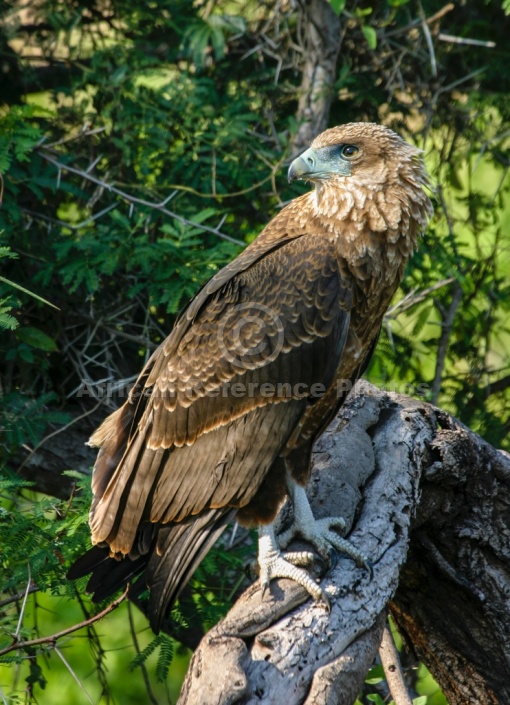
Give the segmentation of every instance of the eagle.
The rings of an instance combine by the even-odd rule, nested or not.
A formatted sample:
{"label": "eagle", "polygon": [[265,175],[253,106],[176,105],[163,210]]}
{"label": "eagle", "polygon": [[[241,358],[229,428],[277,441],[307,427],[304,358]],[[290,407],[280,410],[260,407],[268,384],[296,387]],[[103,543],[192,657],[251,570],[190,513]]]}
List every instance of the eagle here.
{"label": "eagle", "polygon": [[[342,404],[351,385],[363,374],[378,337],[383,316],[431,214],[431,202],[426,192],[427,178],[420,152],[384,125],[357,122],[326,129],[290,165],[287,179],[311,182],[315,188],[288,203],[245,250],[206,283],[180,314],[170,334],[149,359],[125,403],[105,420],[88,442],[100,448],[92,475],[93,499],[89,518],[93,547],[73,564],[68,575],[73,579],[92,573],[87,588],[98,602],[130,582],[128,598],[149,590],[148,615],[152,629],[157,633],[166,614],[214,542],[233,518],[242,525],[258,527],[260,579],[263,591],[275,577],[297,580],[315,599],[328,599],[306,568],[313,556],[312,552],[286,553],[281,551],[297,533],[326,558],[335,548],[367,565],[368,559],[336,531],[344,525],[340,516],[315,520],[306,495],[312,446]],[[288,496],[293,506],[293,526],[278,538],[273,523]]]}

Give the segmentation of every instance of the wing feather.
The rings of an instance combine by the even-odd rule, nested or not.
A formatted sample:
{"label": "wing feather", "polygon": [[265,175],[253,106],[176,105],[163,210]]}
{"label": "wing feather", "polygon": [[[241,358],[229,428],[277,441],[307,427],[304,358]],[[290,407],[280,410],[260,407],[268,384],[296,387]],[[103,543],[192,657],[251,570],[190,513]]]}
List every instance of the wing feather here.
{"label": "wing feather", "polygon": [[[333,244],[324,238],[305,235],[248,260],[249,266],[233,274],[221,273],[193,301],[170,336],[154,354],[142,374],[136,397],[126,403],[137,411],[119,411],[114,427],[124,424],[124,437],[120,441],[107,425],[95,435],[104,442],[94,480],[96,493],[90,521],[94,543],[108,542],[113,553],[129,553],[135,544],[139,526],[144,522],[181,522],[210,508],[243,507],[253,498],[263,479],[307,407],[306,393],[316,381],[328,386],[339,363],[348,329],[352,292],[339,273]],[[289,394],[275,395],[277,385],[288,385]],[[113,471],[109,456],[115,456],[116,467]],[[241,394],[235,393],[236,385],[241,385]]]}

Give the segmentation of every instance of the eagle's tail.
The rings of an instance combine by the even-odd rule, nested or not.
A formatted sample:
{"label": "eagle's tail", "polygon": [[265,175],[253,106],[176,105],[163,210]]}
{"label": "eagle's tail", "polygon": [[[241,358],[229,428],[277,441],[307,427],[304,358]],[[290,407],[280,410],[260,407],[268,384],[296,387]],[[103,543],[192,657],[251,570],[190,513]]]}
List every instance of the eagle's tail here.
{"label": "eagle's tail", "polygon": [[154,526],[153,539],[147,551],[133,557],[127,556],[120,560],[110,557],[108,547],[95,546],[75,561],[68,572],[67,577],[73,580],[92,573],[87,586],[87,591],[93,593],[93,602],[99,602],[110,596],[129,582],[135,581],[127,596],[135,598],[149,587],[148,617],[151,627],[156,634],[160,631],[162,621],[202,560],[233,517],[235,510],[228,508],[221,509],[209,509],[194,517],[190,517],[183,522]]}

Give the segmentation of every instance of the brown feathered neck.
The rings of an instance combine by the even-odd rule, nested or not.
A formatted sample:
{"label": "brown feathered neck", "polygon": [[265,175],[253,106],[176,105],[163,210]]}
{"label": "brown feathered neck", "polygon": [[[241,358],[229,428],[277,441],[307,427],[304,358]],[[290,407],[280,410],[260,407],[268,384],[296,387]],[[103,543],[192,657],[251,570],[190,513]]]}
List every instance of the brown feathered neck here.
{"label": "brown feathered neck", "polygon": [[378,284],[392,288],[401,277],[405,264],[414,250],[432,212],[431,202],[424,190],[428,180],[419,150],[407,143],[393,131],[383,126],[370,123],[352,123],[324,131],[313,141],[311,147],[319,149],[340,144],[354,144],[360,147],[360,157],[352,163],[350,176],[331,174],[327,178],[315,180],[315,188],[287,205],[271,222],[258,239],[275,240],[284,235],[297,237],[306,233],[334,240],[340,257],[344,258],[361,283],[366,282],[366,294]]}
{"label": "brown feathered neck", "polygon": [[312,142],[312,148],[320,148],[338,143],[357,144],[362,150],[360,158],[352,164],[352,172],[350,176],[331,175],[329,179],[318,181],[315,190],[308,195],[308,204],[315,217],[326,230],[336,232],[339,222],[343,223],[342,234],[347,240],[355,240],[358,233],[368,230],[375,234],[380,232],[383,239],[391,243],[401,238],[412,240],[412,248],[416,246],[418,236],[425,228],[431,212],[430,200],[422,188],[427,185],[427,177],[419,150],[405,142],[401,137],[386,127],[370,123],[352,123],[325,131]]}

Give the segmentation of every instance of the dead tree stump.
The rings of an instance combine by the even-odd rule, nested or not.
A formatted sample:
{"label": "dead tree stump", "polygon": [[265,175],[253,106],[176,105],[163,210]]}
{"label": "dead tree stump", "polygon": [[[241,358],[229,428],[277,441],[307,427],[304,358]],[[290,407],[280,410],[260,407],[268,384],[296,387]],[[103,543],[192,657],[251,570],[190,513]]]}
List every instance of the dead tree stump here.
{"label": "dead tree stump", "polygon": [[275,704],[296,705],[352,705],[377,652],[388,609],[392,613],[407,644],[432,671],[452,705],[510,704],[510,457],[492,447],[452,417],[429,404],[380,390],[361,381],[350,395],[347,403],[316,444],[309,495],[316,516],[341,515],[346,519],[346,535],[373,560],[374,577],[344,556],[321,580],[332,603],[331,613],[310,598],[302,588],[286,580],[275,581],[263,601],[257,582],[247,589],[223,620],[205,636],[194,655],[181,694],[179,705]]}

